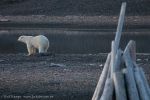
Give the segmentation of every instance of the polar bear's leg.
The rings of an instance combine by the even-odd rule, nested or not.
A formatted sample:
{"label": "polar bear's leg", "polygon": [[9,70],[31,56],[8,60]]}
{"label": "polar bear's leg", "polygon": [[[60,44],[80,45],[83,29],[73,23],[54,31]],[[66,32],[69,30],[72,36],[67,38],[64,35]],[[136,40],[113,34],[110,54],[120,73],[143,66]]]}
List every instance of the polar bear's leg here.
{"label": "polar bear's leg", "polygon": [[39,47],[39,53],[44,53],[45,52],[43,47]]}
{"label": "polar bear's leg", "polygon": [[31,54],[35,54],[36,53],[36,49],[33,47],[31,47]]}
{"label": "polar bear's leg", "polygon": [[46,46],[43,50],[44,50],[44,53],[46,53],[48,49]]}
{"label": "polar bear's leg", "polygon": [[44,46],[44,53],[47,53],[47,51],[49,47],[49,43],[46,43],[48,44]]}
{"label": "polar bear's leg", "polygon": [[32,47],[32,53],[35,54],[36,52],[36,48]]}
{"label": "polar bear's leg", "polygon": [[29,56],[33,53],[32,46],[28,44],[27,44],[28,56]]}

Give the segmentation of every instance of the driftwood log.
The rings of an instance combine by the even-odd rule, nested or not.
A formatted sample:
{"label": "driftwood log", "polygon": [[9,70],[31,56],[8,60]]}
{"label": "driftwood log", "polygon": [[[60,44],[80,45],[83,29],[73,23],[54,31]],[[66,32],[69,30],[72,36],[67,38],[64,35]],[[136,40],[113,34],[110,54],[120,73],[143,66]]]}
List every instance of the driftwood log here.
{"label": "driftwood log", "polygon": [[147,98],[150,98],[150,93],[149,89],[150,91],[149,85],[147,81],[143,70],[141,66],[140,68],[135,62],[134,66],[135,64],[135,76],[138,89],[138,90],[140,93],[140,98],[143,100],[150,100]]}
{"label": "driftwood log", "polygon": [[140,99],[143,100],[149,100],[149,97],[145,87],[144,84],[143,80],[140,74],[139,68],[137,67],[133,70],[135,71],[134,74],[135,74],[135,78],[138,90]]}
{"label": "driftwood log", "polygon": [[119,19],[116,33],[115,39],[115,43],[117,50],[119,47],[121,36],[123,26],[125,14],[126,6],[126,2],[123,2],[121,8]]}
{"label": "driftwood log", "polygon": [[107,78],[106,82],[102,96],[101,96],[100,100],[113,100],[113,93],[114,87],[113,89],[114,84],[113,86],[113,82],[112,78]]}
{"label": "driftwood log", "polygon": [[113,77],[115,88],[116,100],[127,100],[126,91],[126,89],[124,79],[124,74],[120,71],[113,73]]}
{"label": "driftwood log", "polygon": [[111,79],[113,76],[114,71],[115,73],[115,65],[116,61],[115,58],[116,60],[116,55],[117,51],[116,46],[114,41],[112,41],[111,50],[111,64],[110,62],[111,66],[110,64],[111,74]]}
{"label": "driftwood log", "polygon": [[111,55],[109,54],[108,54],[106,62],[104,66],[104,68],[102,72],[97,85],[93,96],[92,100],[99,100],[99,99],[101,96],[102,95],[105,84],[107,76],[107,75],[109,68]]}
{"label": "driftwood log", "polygon": [[136,45],[135,41],[131,40],[129,42],[126,47],[124,51],[122,51],[119,47],[121,35],[124,19],[125,13],[126,3],[122,3],[122,5],[119,20],[116,33],[115,40],[112,41],[111,48],[111,52],[108,54],[107,59],[100,77],[94,93],[92,99],[93,100],[150,100],[150,88],[147,80],[144,73],[143,69],[136,64]]}
{"label": "driftwood log", "polygon": [[130,100],[139,100],[138,90],[137,89],[134,76],[133,69],[133,64],[130,54],[131,46],[129,46],[133,44],[132,43],[134,42],[130,41],[125,49],[123,56],[125,61],[126,69],[125,77],[127,86],[128,95]]}
{"label": "driftwood log", "polygon": [[140,74],[143,80],[142,80],[144,83],[144,85],[149,96],[150,99],[150,88],[147,80],[144,73],[143,69],[141,67],[139,68],[140,70]]}

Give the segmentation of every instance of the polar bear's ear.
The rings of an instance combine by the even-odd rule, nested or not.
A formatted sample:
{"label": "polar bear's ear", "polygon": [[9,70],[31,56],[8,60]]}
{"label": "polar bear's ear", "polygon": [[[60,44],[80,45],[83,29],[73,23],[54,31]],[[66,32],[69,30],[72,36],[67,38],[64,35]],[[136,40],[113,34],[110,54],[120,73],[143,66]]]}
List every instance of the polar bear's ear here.
{"label": "polar bear's ear", "polygon": [[24,36],[20,36],[18,39],[18,41],[22,41],[24,38]]}

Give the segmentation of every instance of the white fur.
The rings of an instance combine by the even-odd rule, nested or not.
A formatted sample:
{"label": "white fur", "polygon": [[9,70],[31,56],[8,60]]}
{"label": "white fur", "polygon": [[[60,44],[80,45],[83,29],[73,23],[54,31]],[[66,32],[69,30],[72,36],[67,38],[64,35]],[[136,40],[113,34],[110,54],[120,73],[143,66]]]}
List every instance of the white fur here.
{"label": "white fur", "polygon": [[18,41],[25,43],[27,45],[28,55],[31,55],[36,53],[36,49],[38,49],[39,53],[46,53],[49,47],[49,40],[47,39],[48,38],[42,35],[37,35],[39,36],[20,36],[18,39]]}

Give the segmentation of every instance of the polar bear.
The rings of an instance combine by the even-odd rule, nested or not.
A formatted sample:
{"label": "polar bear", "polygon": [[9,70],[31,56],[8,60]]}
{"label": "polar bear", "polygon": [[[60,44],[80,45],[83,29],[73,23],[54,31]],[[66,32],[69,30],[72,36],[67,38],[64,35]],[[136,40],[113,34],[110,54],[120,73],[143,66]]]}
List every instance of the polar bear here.
{"label": "polar bear", "polygon": [[29,56],[36,53],[36,49],[38,49],[38,52],[41,54],[46,53],[49,47],[49,42],[48,38],[43,35],[33,36],[28,36],[22,35],[24,36],[20,36],[18,39],[18,41],[25,43],[27,46],[28,54]]}

